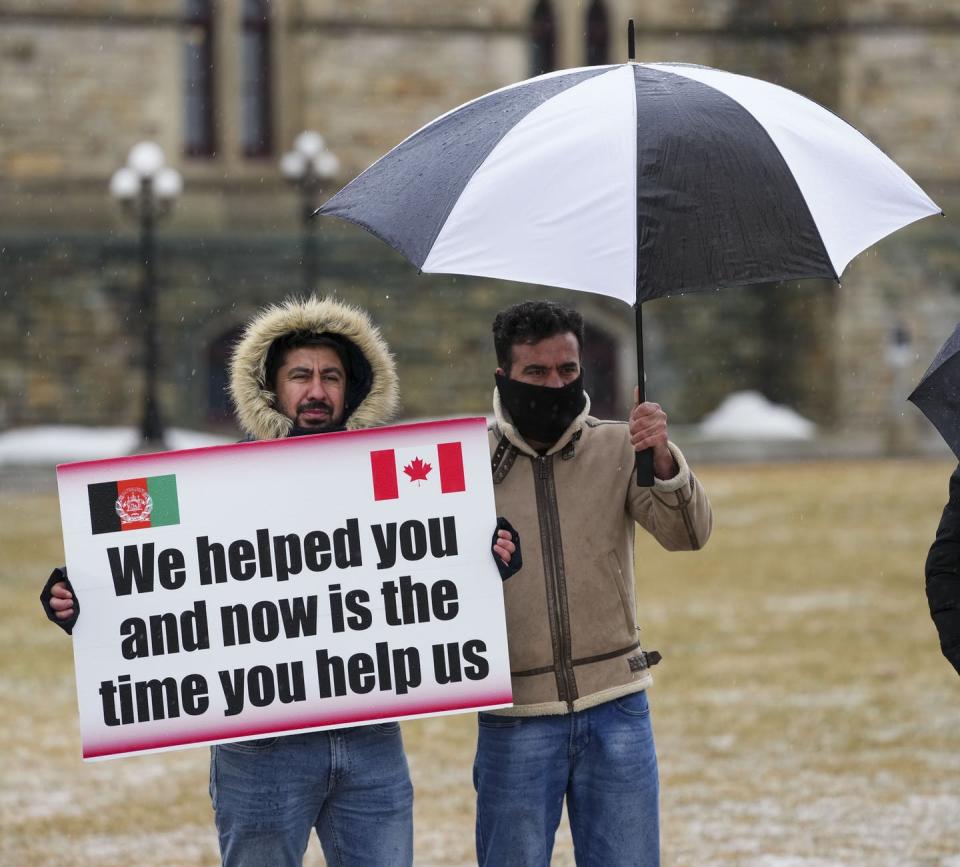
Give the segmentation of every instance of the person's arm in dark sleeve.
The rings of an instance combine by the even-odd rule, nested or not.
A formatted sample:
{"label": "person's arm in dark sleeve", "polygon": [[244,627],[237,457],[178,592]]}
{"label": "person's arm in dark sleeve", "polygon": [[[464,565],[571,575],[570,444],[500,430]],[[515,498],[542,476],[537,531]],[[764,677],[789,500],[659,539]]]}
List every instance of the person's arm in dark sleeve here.
{"label": "person's arm in dark sleeve", "polygon": [[79,616],[80,606],[67,576],[66,567],[58,567],[53,570],[44,587],[40,597],[42,607],[48,619],[64,630],[67,634],[71,634]]}
{"label": "person's arm in dark sleeve", "polygon": [[949,486],[949,499],[944,509],[935,539],[928,553],[925,569],[926,593],[932,618],[937,629],[943,654],[960,675],[960,465],[951,476]]}

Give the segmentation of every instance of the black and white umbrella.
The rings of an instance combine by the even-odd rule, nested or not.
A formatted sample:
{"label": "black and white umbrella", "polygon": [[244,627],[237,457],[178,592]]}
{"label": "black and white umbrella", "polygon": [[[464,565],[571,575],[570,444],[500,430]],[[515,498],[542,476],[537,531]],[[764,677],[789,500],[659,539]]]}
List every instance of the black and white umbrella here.
{"label": "black and white umbrella", "polygon": [[442,115],[403,141],[328,200],[318,212],[356,223],[396,249],[422,271],[493,277],[600,293],[637,305],[639,385],[643,396],[641,303],[658,297],[725,286],[819,277],[837,279],[852,257],[896,229],[941,210],[912,179],[863,135],[826,109],[783,87],[745,76],[691,64],[632,63],[582,68],[546,74],[494,91]]}
{"label": "black and white umbrella", "polygon": [[950,336],[941,347],[936,356],[908,399],[916,405],[936,428],[960,461],[960,324],[958,324]]}

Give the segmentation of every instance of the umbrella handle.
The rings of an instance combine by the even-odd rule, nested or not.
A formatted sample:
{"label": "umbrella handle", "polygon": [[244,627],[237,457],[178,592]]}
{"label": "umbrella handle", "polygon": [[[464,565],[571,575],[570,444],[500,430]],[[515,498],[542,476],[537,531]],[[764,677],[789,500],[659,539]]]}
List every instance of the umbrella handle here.
{"label": "umbrella handle", "polygon": [[[642,315],[642,305],[638,302],[635,306],[635,319],[637,350],[638,380],[637,397],[638,403],[643,403],[646,399],[643,342]],[[635,452],[635,466],[637,487],[654,487],[654,473],[653,448],[648,448],[641,451]],[[632,31],[632,19],[630,23]]]}
{"label": "umbrella handle", "polygon": [[643,450],[635,453],[635,465],[637,485],[640,487],[653,487],[654,483],[654,475],[653,452],[653,448],[647,448]]}

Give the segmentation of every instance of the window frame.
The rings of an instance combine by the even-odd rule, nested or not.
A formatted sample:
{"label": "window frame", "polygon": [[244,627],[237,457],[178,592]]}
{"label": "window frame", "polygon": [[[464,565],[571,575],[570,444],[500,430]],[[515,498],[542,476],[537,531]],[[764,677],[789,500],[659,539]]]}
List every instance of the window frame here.
{"label": "window frame", "polygon": [[[240,152],[244,158],[254,159],[274,156],[273,80],[272,37],[273,32],[270,3],[266,0],[243,0],[241,7],[239,84],[240,88]],[[255,125],[262,134],[254,141],[249,136],[251,124],[249,114],[251,110],[256,114]],[[254,62],[259,74],[250,77],[251,54],[255,55]]]}
{"label": "window frame", "polygon": [[[183,83],[183,155],[192,158],[211,158],[216,156],[218,142],[216,68],[216,16],[213,0],[186,0],[183,19],[184,36]],[[190,54],[193,50],[198,53],[197,77],[190,75]],[[196,109],[201,120],[202,129],[195,133],[191,123],[193,115],[192,109]],[[202,34],[201,45],[197,47],[194,37],[197,30]]]}

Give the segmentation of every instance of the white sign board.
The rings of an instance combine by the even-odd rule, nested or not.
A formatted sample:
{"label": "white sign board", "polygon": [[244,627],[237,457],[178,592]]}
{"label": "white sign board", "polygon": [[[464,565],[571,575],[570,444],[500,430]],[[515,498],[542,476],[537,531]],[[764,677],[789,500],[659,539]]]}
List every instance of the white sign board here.
{"label": "white sign board", "polygon": [[57,470],[68,573],[82,610],[73,633],[83,757],[93,759],[325,728],[504,706],[512,702],[501,583],[491,552],[495,515],[485,420],[470,418],[60,465]]}

